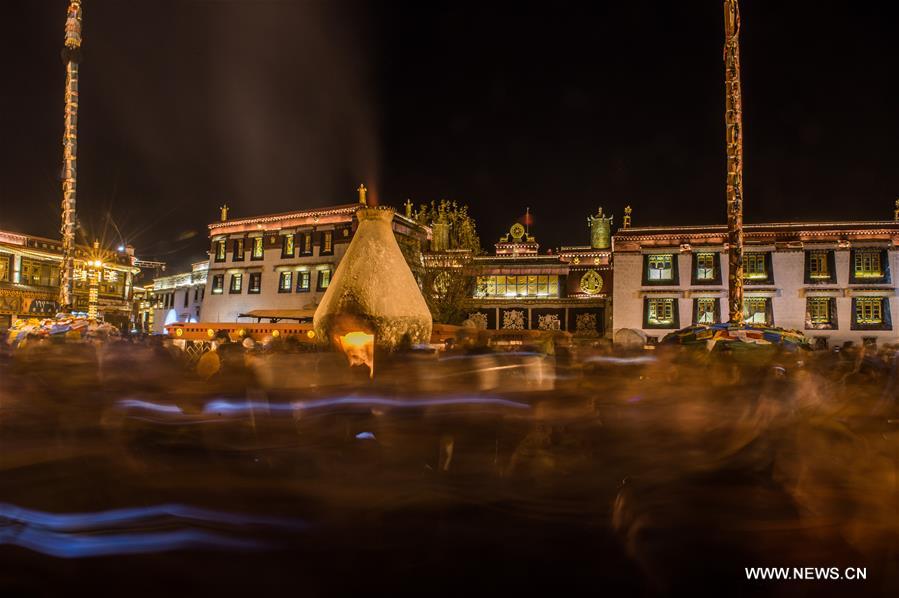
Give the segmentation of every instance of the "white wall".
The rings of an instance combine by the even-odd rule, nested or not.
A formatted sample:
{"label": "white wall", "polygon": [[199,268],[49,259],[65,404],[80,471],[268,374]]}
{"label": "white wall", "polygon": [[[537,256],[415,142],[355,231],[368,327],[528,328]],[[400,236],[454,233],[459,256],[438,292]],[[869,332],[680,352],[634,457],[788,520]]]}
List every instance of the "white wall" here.
{"label": "white wall", "polygon": [[[260,309],[304,309],[321,301],[324,291],[317,291],[318,276],[317,271],[319,267],[330,267],[333,274],[348,245],[344,242],[338,243],[335,234],[334,255],[319,256],[319,245],[313,245],[313,255],[282,259],[280,246],[265,249],[264,260],[252,261],[248,250],[244,261],[233,262],[230,241],[225,263],[210,261],[201,320],[211,322],[235,322],[239,314]],[[310,292],[296,292],[297,272],[302,269],[310,270]],[[291,293],[279,293],[278,289],[281,270],[293,271]],[[250,272],[262,272],[261,292],[257,294],[248,294]],[[242,288],[240,294],[231,294],[229,290],[231,273],[243,273]],[[213,294],[212,289],[214,277],[220,274],[225,274],[222,294]]]}

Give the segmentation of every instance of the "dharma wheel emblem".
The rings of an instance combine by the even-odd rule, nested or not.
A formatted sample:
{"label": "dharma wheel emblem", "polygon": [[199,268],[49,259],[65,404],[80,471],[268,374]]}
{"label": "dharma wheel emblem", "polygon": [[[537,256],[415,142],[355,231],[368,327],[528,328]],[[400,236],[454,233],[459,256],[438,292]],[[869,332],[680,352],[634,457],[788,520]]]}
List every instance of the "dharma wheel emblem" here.
{"label": "dharma wheel emblem", "polygon": [[598,293],[602,290],[603,284],[602,276],[595,270],[590,269],[580,278],[580,289],[584,292],[591,295]]}
{"label": "dharma wheel emblem", "polygon": [[519,223],[514,223],[510,229],[510,235],[514,240],[519,241],[524,237],[526,231],[523,225]]}

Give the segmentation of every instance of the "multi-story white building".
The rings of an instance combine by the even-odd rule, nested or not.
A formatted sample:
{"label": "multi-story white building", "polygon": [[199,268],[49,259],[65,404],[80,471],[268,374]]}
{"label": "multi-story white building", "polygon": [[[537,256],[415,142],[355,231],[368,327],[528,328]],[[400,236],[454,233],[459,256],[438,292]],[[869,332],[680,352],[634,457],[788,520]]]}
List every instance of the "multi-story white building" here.
{"label": "multi-story white building", "polygon": [[[366,206],[363,193],[360,202],[329,207],[268,215],[229,219],[225,209],[221,221],[209,225],[211,244],[207,283],[201,311],[203,322],[232,322],[251,312],[279,312],[284,317],[314,310],[319,303],[358,225],[355,215],[357,210]],[[430,237],[430,229],[415,222],[410,216],[396,213],[393,219],[393,228],[399,244],[414,270]]]}
{"label": "multi-story white building", "polygon": [[[893,272],[899,268],[899,221],[878,221],[870,222],[750,224],[745,226],[744,281],[744,320],[801,331],[820,347],[852,341],[856,343],[899,342],[890,317],[899,307]],[[728,320],[727,296],[728,266],[726,226],[621,228],[613,237],[613,326],[616,332],[626,328],[640,330],[650,338],[659,338],[672,331],[696,323],[716,323]]]}
{"label": "multi-story white building", "polygon": [[206,260],[192,264],[191,271],[162,277],[155,278],[148,296],[149,308],[143,315],[143,327],[147,332],[155,334],[164,333],[166,325],[176,322],[200,322],[202,304],[205,294],[209,264]]}

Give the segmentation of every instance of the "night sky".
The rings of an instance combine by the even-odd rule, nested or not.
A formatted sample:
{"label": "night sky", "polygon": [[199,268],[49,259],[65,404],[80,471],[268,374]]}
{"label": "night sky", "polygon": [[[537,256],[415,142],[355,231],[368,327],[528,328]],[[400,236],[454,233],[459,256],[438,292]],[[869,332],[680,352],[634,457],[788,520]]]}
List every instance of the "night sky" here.
{"label": "night sky", "polygon": [[[534,215],[533,233],[544,248],[588,242],[585,217],[601,205],[619,221],[624,204],[634,206],[634,225],[724,222],[723,23],[722,2],[509,3],[244,0],[86,0],[81,85],[78,210],[86,235],[134,243],[140,256],[169,261],[174,268],[204,256],[207,223],[217,219],[219,204],[230,203],[234,217],[356,201],[354,188],[363,180],[381,203],[423,202],[444,197],[470,204],[487,247],[530,207]],[[893,201],[899,197],[899,118],[893,22],[869,3],[756,2],[742,2],[746,221],[892,218]],[[64,75],[60,57],[67,0],[8,0],[4,1],[3,91],[0,95],[0,229],[57,237]]]}

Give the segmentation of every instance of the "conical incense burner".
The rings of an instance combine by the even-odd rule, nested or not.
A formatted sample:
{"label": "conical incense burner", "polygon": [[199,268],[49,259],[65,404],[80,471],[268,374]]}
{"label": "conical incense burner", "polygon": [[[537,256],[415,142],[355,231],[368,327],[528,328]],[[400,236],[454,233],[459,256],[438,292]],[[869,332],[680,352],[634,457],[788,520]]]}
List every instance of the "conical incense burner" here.
{"label": "conical incense burner", "polygon": [[314,329],[318,338],[336,348],[342,348],[341,338],[351,333],[360,332],[374,335],[374,344],[378,349],[394,350],[403,343],[427,343],[431,338],[432,318],[420,289],[395,238],[392,226],[394,212],[392,208],[368,207],[357,210],[358,228],[314,316]]}

